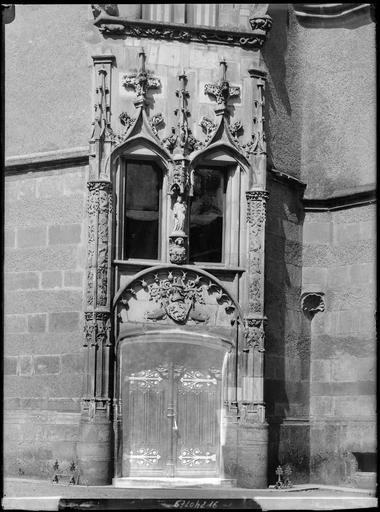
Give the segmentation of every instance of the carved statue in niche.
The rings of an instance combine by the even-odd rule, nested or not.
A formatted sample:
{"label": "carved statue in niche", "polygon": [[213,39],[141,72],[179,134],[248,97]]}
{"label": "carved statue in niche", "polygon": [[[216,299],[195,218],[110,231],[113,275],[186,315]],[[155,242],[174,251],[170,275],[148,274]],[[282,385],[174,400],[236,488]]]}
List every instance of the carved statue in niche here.
{"label": "carved statue in niche", "polygon": [[185,225],[187,206],[183,201],[182,195],[178,195],[178,196],[173,208],[174,221],[173,234],[177,234],[185,235],[184,228],[185,230]]}

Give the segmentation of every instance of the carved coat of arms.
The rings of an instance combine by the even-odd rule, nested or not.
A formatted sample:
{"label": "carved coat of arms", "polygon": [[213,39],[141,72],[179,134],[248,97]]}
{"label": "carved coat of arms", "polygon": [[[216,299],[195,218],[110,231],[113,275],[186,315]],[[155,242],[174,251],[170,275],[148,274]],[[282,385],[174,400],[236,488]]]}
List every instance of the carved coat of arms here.
{"label": "carved coat of arms", "polygon": [[153,320],[157,320],[165,317],[166,315],[176,322],[183,323],[190,317],[197,322],[203,322],[208,319],[208,315],[203,313],[198,305],[205,304],[203,293],[203,289],[200,283],[201,277],[197,276],[193,279],[187,279],[186,273],[182,271],[182,276],[174,275],[170,271],[168,276],[160,279],[156,273],[153,283],[149,284],[142,280],[142,286],[148,290],[150,300],[155,302],[159,307],[146,313],[147,318]]}

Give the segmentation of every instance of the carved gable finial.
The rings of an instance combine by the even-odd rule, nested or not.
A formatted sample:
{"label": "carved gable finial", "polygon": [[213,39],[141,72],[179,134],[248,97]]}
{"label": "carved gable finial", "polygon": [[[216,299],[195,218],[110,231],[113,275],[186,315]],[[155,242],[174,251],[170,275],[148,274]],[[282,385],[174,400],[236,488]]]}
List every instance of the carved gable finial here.
{"label": "carved gable finial", "polygon": [[152,76],[150,72],[146,70],[145,64],[146,60],[146,56],[145,52],[143,48],[141,48],[138,55],[139,57],[139,67],[138,72],[130,75],[124,75],[122,85],[126,88],[130,87],[134,89],[136,93],[137,97],[137,102],[135,102],[136,107],[138,108],[145,105],[147,92],[151,89],[157,89],[160,87],[161,83],[159,79]]}
{"label": "carved gable finial", "polygon": [[240,87],[231,87],[228,82],[226,78],[227,70],[227,64],[224,58],[220,62],[220,77],[219,81],[213,84],[205,84],[204,92],[215,97],[218,107],[216,110],[216,115],[223,115],[227,112],[227,108],[228,100],[233,97],[239,96],[240,92]]}

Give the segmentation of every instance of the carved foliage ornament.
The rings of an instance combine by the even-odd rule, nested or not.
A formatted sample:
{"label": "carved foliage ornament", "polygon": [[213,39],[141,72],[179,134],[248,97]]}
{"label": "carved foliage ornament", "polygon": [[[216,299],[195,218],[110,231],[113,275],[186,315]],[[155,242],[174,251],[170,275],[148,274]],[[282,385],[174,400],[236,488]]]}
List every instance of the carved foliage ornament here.
{"label": "carved foliage ornament", "polygon": [[214,96],[217,104],[226,108],[229,99],[233,97],[239,96],[240,92],[240,87],[231,87],[226,79],[226,75],[227,65],[224,59],[220,63],[221,69],[221,73],[220,80],[213,84],[205,84],[204,90],[205,94],[208,94]]}
{"label": "carved foliage ornament", "polygon": [[250,191],[246,193],[247,199],[247,215],[249,238],[249,305],[251,313],[261,313],[263,306],[263,299],[262,294],[263,282],[262,267],[263,263],[265,210],[265,204],[268,197],[268,193],[264,191]]}
{"label": "carved foliage ornament", "polygon": [[94,297],[96,292],[96,305],[104,307],[107,303],[109,251],[109,221],[112,210],[112,197],[111,193],[112,187],[111,183],[106,181],[88,182],[88,252],[87,301],[87,305],[93,305],[95,300]]}
{"label": "carved foliage ornament", "polygon": [[130,451],[129,455],[124,455],[124,458],[130,459],[134,461],[137,465],[142,466],[151,466],[157,464],[161,456],[157,449],[149,448],[141,448],[136,450],[136,452]]}
{"label": "carved foliage ornament", "polygon": [[98,27],[99,31],[105,35],[120,35],[140,38],[143,37],[157,39],[176,40],[186,42],[198,42],[208,44],[237,45],[246,48],[257,49],[262,47],[266,38],[266,34],[261,27],[252,34],[248,32],[244,32],[222,29],[218,30],[192,26],[180,27],[158,22],[150,22],[142,20],[126,20],[115,17],[111,19],[100,12],[94,23]]}
{"label": "carved foliage ornament", "polygon": [[138,71],[130,75],[123,75],[122,85],[126,88],[133,88],[135,91],[138,99],[145,100],[147,93],[150,89],[158,89],[161,85],[161,81],[157,78],[153,77],[151,72],[145,69],[145,61],[146,57],[145,54],[144,49],[140,49],[139,56],[140,63]]}
{"label": "carved foliage ornament", "polygon": [[264,338],[265,340],[264,331],[264,319],[248,318],[245,322],[245,331],[244,333],[246,345],[249,348],[255,348],[260,352],[264,352]]}
{"label": "carved foliage ornament", "polygon": [[210,462],[216,462],[216,454],[212,454],[211,452],[207,451],[203,451],[198,448],[183,448],[180,455],[178,457],[182,464],[190,467],[202,465],[206,464],[210,464]]}
{"label": "carved foliage ornament", "polygon": [[84,327],[85,337],[85,341],[84,346],[110,346],[110,331],[111,327],[110,320],[110,313],[106,312],[101,312],[85,312],[85,323]]}

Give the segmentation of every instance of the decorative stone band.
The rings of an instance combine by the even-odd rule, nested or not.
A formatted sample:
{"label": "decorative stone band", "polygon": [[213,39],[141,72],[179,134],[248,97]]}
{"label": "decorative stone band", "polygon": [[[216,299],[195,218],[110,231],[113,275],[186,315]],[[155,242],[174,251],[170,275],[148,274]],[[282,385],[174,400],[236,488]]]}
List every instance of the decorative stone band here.
{"label": "decorative stone band", "polygon": [[253,32],[218,29],[204,27],[170,23],[152,22],[145,20],[129,20],[125,18],[105,15],[99,15],[94,23],[104,35],[114,36],[115,35],[143,38],[174,40],[186,42],[197,42],[207,44],[215,44],[239,46],[244,48],[257,49],[262,48],[265,42],[269,24],[269,20],[262,18],[252,20],[253,24]]}

